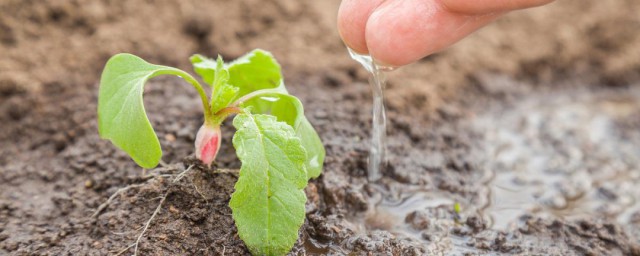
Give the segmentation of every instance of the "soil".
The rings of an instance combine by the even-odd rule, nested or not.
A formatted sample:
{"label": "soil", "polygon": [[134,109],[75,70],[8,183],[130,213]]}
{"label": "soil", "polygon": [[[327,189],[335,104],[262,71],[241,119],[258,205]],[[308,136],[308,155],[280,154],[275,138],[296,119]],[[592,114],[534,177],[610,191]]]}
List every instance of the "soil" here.
{"label": "soil", "polygon": [[[197,95],[181,80],[169,77],[153,79],[147,87],[145,104],[164,151],[162,167],[144,171],[109,142],[99,139],[95,115],[100,71],[110,55],[128,51],[151,61],[190,70],[187,57],[196,52],[231,60],[256,47],[271,51],[281,62],[289,91],[303,100],[307,115],[318,131],[328,151],[323,176],[309,183],[306,221],[292,255],[640,255],[640,158],[640,2],[632,0],[589,1],[565,0],[540,8],[511,13],[447,50],[389,74],[386,102],[388,111],[388,163],[379,182],[367,183],[366,173],[372,102],[365,71],[350,59],[334,28],[338,0],[312,1],[281,0],[189,1],[55,1],[8,0],[0,2],[0,255],[97,255],[134,254],[132,245],[155,210],[159,209],[139,245],[139,255],[244,255],[249,253],[237,234],[228,204],[239,165],[230,142],[233,127],[225,124],[223,146],[214,169],[200,167],[192,157],[194,134],[203,121]],[[132,186],[112,199],[101,212],[95,212],[107,199],[126,186]],[[176,177],[188,169],[181,180]]]}

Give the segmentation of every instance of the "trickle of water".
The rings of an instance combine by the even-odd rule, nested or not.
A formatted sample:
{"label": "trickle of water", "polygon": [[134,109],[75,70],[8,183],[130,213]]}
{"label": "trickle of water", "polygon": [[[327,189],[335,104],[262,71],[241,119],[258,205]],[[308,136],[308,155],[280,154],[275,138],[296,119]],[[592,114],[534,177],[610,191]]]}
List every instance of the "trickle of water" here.
{"label": "trickle of water", "polygon": [[370,153],[368,165],[368,177],[369,181],[375,181],[381,178],[380,168],[385,160],[386,140],[386,117],[383,99],[384,98],[383,91],[386,86],[386,77],[383,71],[390,71],[394,68],[377,65],[371,56],[359,54],[348,48],[351,57],[362,65],[370,73],[369,82],[371,86],[373,97],[373,120],[372,125]]}

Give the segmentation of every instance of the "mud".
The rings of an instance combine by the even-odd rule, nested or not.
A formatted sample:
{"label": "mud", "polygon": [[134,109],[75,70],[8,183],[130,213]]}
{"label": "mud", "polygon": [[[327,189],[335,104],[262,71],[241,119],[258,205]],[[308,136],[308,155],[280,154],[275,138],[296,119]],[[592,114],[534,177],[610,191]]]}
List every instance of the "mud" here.
{"label": "mud", "polygon": [[[128,51],[155,62],[189,69],[187,57],[196,52],[212,56],[221,54],[230,60],[258,46],[274,53],[283,66],[287,87],[304,102],[307,115],[326,144],[327,156],[323,175],[308,186],[307,219],[291,255],[640,255],[640,191],[635,185],[640,177],[640,2],[629,0],[590,2],[567,0],[537,9],[512,13],[449,49],[389,74],[386,101],[389,122],[387,164],[378,183],[367,183],[367,163],[371,117],[371,96],[365,71],[349,57],[335,30],[335,15],[339,1],[252,0],[230,1],[130,1],[124,4],[107,1],[44,1],[9,0],[0,2],[0,255],[95,255],[134,254],[130,247],[162,199],[166,198],[139,245],[139,255],[244,255],[248,252],[236,233],[228,206],[239,163],[230,144],[231,124],[223,126],[223,146],[214,169],[199,167],[191,157],[195,133],[203,120],[196,94],[183,81],[171,77],[155,79],[148,85],[144,103],[163,146],[165,166],[144,171],[109,143],[98,138],[95,112],[99,73],[109,55]],[[118,190],[133,184],[132,188],[119,195],[97,216],[92,217],[96,209]],[[176,176],[191,166],[190,171],[178,182]],[[462,212],[454,212],[454,203],[460,203]]]}

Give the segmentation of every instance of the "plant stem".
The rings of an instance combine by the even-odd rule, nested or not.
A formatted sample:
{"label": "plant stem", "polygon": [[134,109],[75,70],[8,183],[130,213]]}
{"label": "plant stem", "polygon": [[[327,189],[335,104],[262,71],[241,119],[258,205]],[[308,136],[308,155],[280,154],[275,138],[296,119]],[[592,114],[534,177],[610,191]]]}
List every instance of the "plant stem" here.
{"label": "plant stem", "polygon": [[239,107],[235,107],[231,106],[222,109],[215,113],[213,119],[213,123],[219,124],[223,122],[229,115],[234,114],[238,114],[242,112],[242,109]]}
{"label": "plant stem", "polygon": [[199,94],[202,102],[205,120],[205,123],[210,123],[213,118],[213,114],[211,111],[208,96],[199,82],[189,74],[181,70],[177,69],[172,69],[174,70],[169,70],[162,73],[176,75],[182,78],[191,84],[196,90]]}
{"label": "plant stem", "polygon": [[283,93],[281,88],[274,88],[272,89],[265,89],[254,91],[243,96],[231,104],[230,107],[239,107],[239,105],[257,96],[259,96],[263,94],[276,93]]}
{"label": "plant stem", "polygon": [[189,76],[189,79],[184,79],[191,83],[198,92],[200,95],[202,102],[203,107],[204,109],[205,123],[211,119],[212,115],[210,107],[208,98],[206,93],[202,87],[197,80],[196,81],[193,77]]}
{"label": "plant stem", "polygon": [[231,114],[238,114],[242,112],[242,110],[238,107],[226,107],[215,113],[216,116],[225,116],[225,117]]}

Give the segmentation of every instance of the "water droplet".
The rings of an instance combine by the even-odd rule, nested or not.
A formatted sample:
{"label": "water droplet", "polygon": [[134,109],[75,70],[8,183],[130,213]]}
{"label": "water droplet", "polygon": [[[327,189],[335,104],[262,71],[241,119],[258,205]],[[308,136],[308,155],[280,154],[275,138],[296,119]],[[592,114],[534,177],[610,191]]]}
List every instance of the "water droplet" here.
{"label": "water droplet", "polygon": [[272,102],[275,102],[279,100],[279,98],[277,97],[272,97],[262,96],[264,97],[260,97],[260,99]]}

